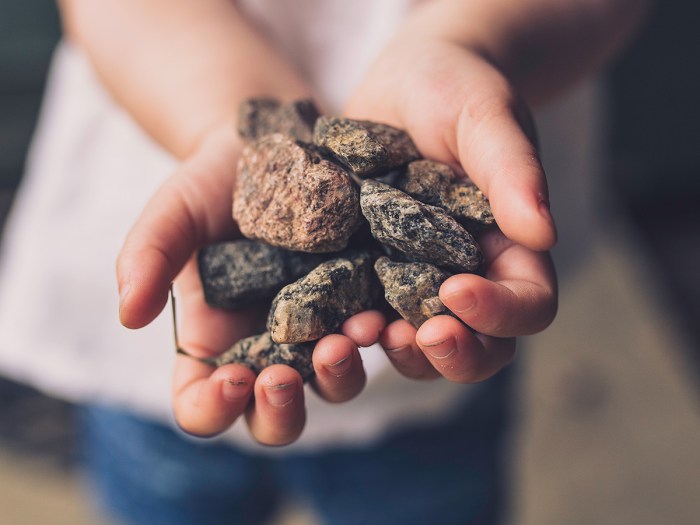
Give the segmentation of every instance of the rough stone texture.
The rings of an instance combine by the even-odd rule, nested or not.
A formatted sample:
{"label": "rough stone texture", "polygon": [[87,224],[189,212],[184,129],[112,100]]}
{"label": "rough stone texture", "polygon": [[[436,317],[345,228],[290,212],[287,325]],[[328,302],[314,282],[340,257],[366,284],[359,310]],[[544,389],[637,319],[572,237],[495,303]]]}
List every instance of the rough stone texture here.
{"label": "rough stone texture", "polygon": [[365,180],[362,186],[360,199],[362,212],[369,222],[374,237],[382,243],[394,247],[416,262],[427,262],[457,272],[474,272],[484,259],[481,250],[474,238],[459,223],[440,208],[422,203],[399,190],[373,180]]}
{"label": "rough stone texture", "polygon": [[210,306],[228,309],[244,308],[256,303],[272,299],[281,288],[309,272],[324,260],[323,256],[298,252],[292,252],[257,241],[243,239],[234,241],[216,244],[205,247],[198,253],[198,267],[206,301]]}
{"label": "rough stone texture", "polygon": [[386,257],[381,257],[376,262],[374,266],[377,276],[384,287],[386,300],[401,316],[417,328],[432,316],[450,313],[440,300],[438,294],[440,285],[451,275],[427,263],[402,263],[394,262]]}
{"label": "rough stone texture", "polygon": [[407,167],[405,175],[397,181],[396,187],[418,200],[424,203],[442,207],[471,232],[476,232],[495,223],[488,200],[482,192],[469,180],[456,180],[456,175],[450,166],[438,162],[427,160],[421,160],[410,163]]}
{"label": "rough stone texture", "polygon": [[320,117],[316,122],[313,139],[316,144],[330,152],[339,162],[346,166],[358,177],[363,178],[381,175],[393,169],[420,158],[420,154],[409,136],[402,130],[383,124],[366,121],[355,120],[332,117]]}
{"label": "rough stone texture", "polygon": [[379,288],[374,278],[372,267],[373,259],[369,252],[351,252],[345,256],[323,263],[304,277],[282,289],[273,301],[268,319],[268,328],[274,341],[281,343],[298,343],[314,340],[335,332],[347,318],[356,313],[371,308]]}
{"label": "rough stone texture", "polygon": [[267,98],[253,98],[243,102],[239,108],[238,123],[238,130],[241,137],[247,141],[251,141],[270,134],[280,133],[297,140],[310,143],[312,141],[314,124],[320,114],[312,100],[308,99],[299,100],[284,104],[275,99]]}
{"label": "rough stone texture", "polygon": [[317,253],[338,251],[345,247],[360,218],[357,189],[347,172],[341,167],[324,159],[314,147],[290,139],[280,134],[266,136],[251,143],[245,148],[239,161],[238,172],[233,198],[233,216],[244,236],[254,239],[261,239],[273,245],[291,250]]}
{"label": "rough stone texture", "polygon": [[456,177],[452,168],[446,164],[430,160],[420,160],[409,163],[404,176],[396,182],[396,187],[416,199],[424,203],[438,206],[442,205],[442,197]]}
{"label": "rough stone texture", "polygon": [[489,202],[481,190],[471,183],[465,182],[459,182],[451,185],[443,195],[441,204],[446,210],[451,215],[472,232],[477,232],[496,223],[492,214]]}
{"label": "rough stone texture", "polygon": [[299,344],[277,344],[271,338],[267,331],[262,334],[246,338],[239,341],[230,349],[216,358],[215,362],[216,366],[222,366],[226,364],[238,363],[250,367],[257,375],[265,368],[274,364],[282,364],[290,366],[299,372],[304,380],[308,380],[313,374],[312,355],[315,343]]}

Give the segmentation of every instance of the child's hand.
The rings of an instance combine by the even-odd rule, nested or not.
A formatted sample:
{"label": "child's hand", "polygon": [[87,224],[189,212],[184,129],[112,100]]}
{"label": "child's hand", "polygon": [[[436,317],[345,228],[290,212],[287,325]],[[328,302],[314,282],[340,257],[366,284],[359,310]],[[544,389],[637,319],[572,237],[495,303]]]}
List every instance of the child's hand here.
{"label": "child's hand", "polygon": [[[201,246],[239,236],[231,216],[231,192],[240,145],[232,125],[207,136],[201,145],[153,197],[125,241],[117,265],[121,301],[120,314],[123,325],[132,328],[139,328],[151,322],[165,306],[171,281],[176,279],[178,304],[181,312],[180,347],[195,357],[209,357],[225,351],[238,340],[251,334],[264,312],[256,311],[227,312],[206,306],[196,266],[195,253]],[[301,434],[305,420],[304,394],[300,375],[290,367],[278,365],[267,368],[258,376],[243,365],[229,365],[215,369],[189,357],[178,354],[174,376],[173,395],[176,420],[185,431],[202,436],[220,433],[244,415],[254,437],[262,443],[276,445],[291,443]],[[359,393],[364,386],[365,375],[356,346],[374,343],[384,325],[384,318],[376,312],[365,312],[356,317],[355,325],[363,327],[355,340],[343,335],[330,335],[318,342],[312,358],[316,373],[312,384],[321,397],[332,402],[346,401]]]}
{"label": "child's hand", "polygon": [[511,360],[515,351],[515,337],[540,331],[552,321],[556,310],[556,279],[548,254],[542,252],[555,244],[556,232],[548,207],[546,179],[534,143],[534,130],[527,110],[503,75],[477,53],[452,43],[409,33],[398,37],[378,60],[347,106],[347,116],[387,122],[407,130],[424,156],[462,169],[487,195],[501,232],[489,232],[480,239],[486,256],[485,278],[465,274],[454,276],[443,284],[439,296],[453,312],[478,333],[474,333],[453,317],[439,316],[428,321],[417,331],[406,321],[393,322],[383,333],[381,341],[396,368],[409,377],[418,378],[443,376],[453,381],[472,382],[490,377]]}

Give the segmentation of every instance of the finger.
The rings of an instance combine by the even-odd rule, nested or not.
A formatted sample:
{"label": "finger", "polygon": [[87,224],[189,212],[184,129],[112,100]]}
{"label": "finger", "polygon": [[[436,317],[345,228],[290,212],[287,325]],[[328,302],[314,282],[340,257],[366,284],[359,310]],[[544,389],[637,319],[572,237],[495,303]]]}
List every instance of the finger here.
{"label": "finger", "polygon": [[186,356],[179,355],[176,362],[173,392],[175,418],[178,425],[187,433],[203,437],[215,435],[227,429],[245,410],[251,398],[256,375],[244,365],[228,365],[215,370],[211,367]]}
{"label": "finger", "polygon": [[381,335],[380,343],[390,361],[399,373],[411,379],[434,379],[440,376],[415,342],[416,330],[408,321],[398,320],[388,325]]}
{"label": "finger", "polygon": [[[547,327],[555,317],[557,308],[557,289],[555,273],[549,254],[531,251],[519,245],[509,242],[507,247],[498,253],[497,257],[488,264],[487,278],[469,274],[461,274],[450,277],[440,287],[440,298],[444,304],[464,322],[475,330],[486,335],[501,337],[511,337],[536,333]],[[484,243],[488,257],[489,243]]]}
{"label": "finger", "polygon": [[362,360],[356,344],[349,338],[343,335],[333,334],[323,338],[317,343],[313,353],[313,363],[315,371],[315,376],[312,382],[313,387],[320,397],[330,402],[337,403],[347,401],[353,398],[361,392],[366,382],[366,375],[362,364]]}
{"label": "finger", "polygon": [[298,372],[285,365],[274,365],[262,370],[255,383],[254,389],[255,403],[245,412],[250,431],[254,438],[262,444],[271,445],[284,445],[296,441],[304,427],[306,415],[304,404],[304,397],[301,377]]}
{"label": "finger", "polygon": [[545,174],[533,141],[526,134],[521,123],[527,110],[506,85],[495,85],[468,97],[457,121],[457,137],[458,157],[463,168],[470,177],[488,196],[495,219],[506,237],[535,250],[547,250],[556,243],[556,231],[549,207],[549,200]]}
{"label": "finger", "polygon": [[461,383],[472,383],[484,380],[496,373],[512,360],[515,354],[515,338],[497,338],[477,335],[455,318],[448,316],[437,316],[427,321],[421,326],[416,335],[417,342],[427,359],[442,376],[451,381]]}
{"label": "finger", "polygon": [[206,243],[235,231],[234,223],[229,213],[235,156],[230,153],[233,149],[228,138],[223,136],[216,136],[204,145],[194,158],[163,184],[150,200],[141,215],[128,234],[117,261],[117,275],[120,297],[120,318],[123,325],[132,328],[139,328],[147,324],[156,317],[166,303],[170,284],[196,249]]}
{"label": "finger", "polygon": [[384,316],[381,312],[374,310],[368,310],[355,315],[346,320],[341,327],[341,332],[352,340],[357,346],[364,347],[370,346],[378,341],[381,333],[385,326],[386,320]]}

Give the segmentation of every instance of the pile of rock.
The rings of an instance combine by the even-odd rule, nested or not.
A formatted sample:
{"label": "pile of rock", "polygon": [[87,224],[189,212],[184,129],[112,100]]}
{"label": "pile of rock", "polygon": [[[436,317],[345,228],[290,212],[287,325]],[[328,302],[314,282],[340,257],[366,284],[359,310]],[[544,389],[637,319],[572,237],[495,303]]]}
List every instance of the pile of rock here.
{"label": "pile of rock", "polygon": [[199,269],[207,303],[217,308],[235,309],[270,303],[266,332],[240,341],[215,361],[219,365],[238,361],[258,372],[269,364],[282,363],[295,367],[306,380],[313,372],[311,354],[316,340],[337,330],[348,317],[375,306],[383,287],[385,300],[404,318],[417,327],[432,316],[449,313],[438,297],[439,286],[453,273],[477,271],[484,257],[472,234],[494,223],[487,198],[470,181],[458,179],[450,166],[421,158],[410,137],[403,131],[381,123],[320,116],[312,102],[305,100],[284,104],[272,99],[251,99],[242,105],[239,117],[239,133],[248,142],[240,158],[233,198],[233,217],[246,239],[207,246],[199,252]]}

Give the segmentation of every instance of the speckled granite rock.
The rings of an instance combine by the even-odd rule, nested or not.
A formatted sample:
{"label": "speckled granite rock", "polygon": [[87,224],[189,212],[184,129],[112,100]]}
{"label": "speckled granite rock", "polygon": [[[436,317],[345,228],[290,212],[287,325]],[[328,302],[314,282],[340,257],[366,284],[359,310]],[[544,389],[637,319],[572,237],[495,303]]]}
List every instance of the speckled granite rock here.
{"label": "speckled granite rock", "polygon": [[239,108],[238,123],[238,129],[240,136],[246,140],[251,141],[270,134],[281,133],[291,138],[305,142],[312,142],[314,124],[319,115],[318,109],[310,99],[304,99],[286,103],[282,103],[276,99],[266,98],[252,98],[243,102]]}
{"label": "speckled granite rock", "polygon": [[290,366],[299,372],[304,380],[308,380],[314,373],[312,361],[312,355],[315,343],[295,344],[278,344],[273,341],[267,331],[262,334],[246,338],[239,341],[230,349],[216,358],[215,362],[216,366],[222,366],[226,364],[238,363],[248,366],[257,374],[265,368],[274,364],[282,364]]}
{"label": "speckled granite rock", "polygon": [[495,223],[488,200],[482,192],[471,181],[457,180],[456,175],[450,166],[438,162],[427,160],[413,161],[408,165],[404,176],[397,181],[396,187],[423,203],[439,206],[443,208],[471,232],[476,232]]}
{"label": "speckled granite rock", "polygon": [[442,206],[442,197],[456,177],[452,168],[446,164],[430,160],[418,160],[408,164],[404,176],[397,180],[396,187],[416,199],[426,204]]}
{"label": "speckled granite rock", "polygon": [[489,202],[481,190],[473,184],[466,182],[458,182],[449,186],[445,193],[442,195],[441,206],[471,232],[475,233],[481,230],[496,223],[492,214]]}
{"label": "speckled granite rock", "polygon": [[428,263],[402,263],[394,262],[386,257],[381,257],[375,263],[374,267],[377,275],[384,288],[386,301],[405,319],[417,328],[430,318],[437,315],[450,313],[440,300],[438,296],[440,285],[451,275]]}
{"label": "speckled granite rock", "polygon": [[267,325],[273,340],[280,343],[298,343],[314,340],[335,332],[347,318],[356,313],[371,308],[379,288],[374,278],[372,267],[373,257],[367,252],[355,252],[323,263],[304,277],[283,288],[274,299],[270,311]]}
{"label": "speckled granite rock", "polygon": [[198,254],[198,267],[206,301],[210,306],[228,309],[246,308],[253,303],[269,301],[278,293],[281,288],[306,274],[327,258],[320,255],[297,252],[292,252],[257,241],[242,239],[234,241],[205,246]]}
{"label": "speckled granite rock", "polygon": [[447,214],[443,209],[421,203],[399,190],[373,180],[367,180],[362,184],[360,201],[362,212],[369,222],[374,237],[382,243],[394,247],[416,262],[427,262],[457,272],[475,272],[484,259],[481,250],[474,238],[454,219]]}
{"label": "speckled granite rock", "polygon": [[244,236],[254,239],[261,239],[273,245],[296,251],[321,253],[338,251],[345,247],[360,218],[357,188],[343,168],[324,159],[315,148],[290,139],[280,134],[268,135],[249,144],[244,150],[239,162],[237,178],[233,197],[233,216]]}
{"label": "speckled granite rock", "polygon": [[363,178],[380,175],[409,162],[420,158],[420,154],[409,136],[402,130],[383,124],[373,122],[331,117],[320,117],[316,122],[313,139],[316,144],[330,152],[338,161],[347,167],[357,176]]}

